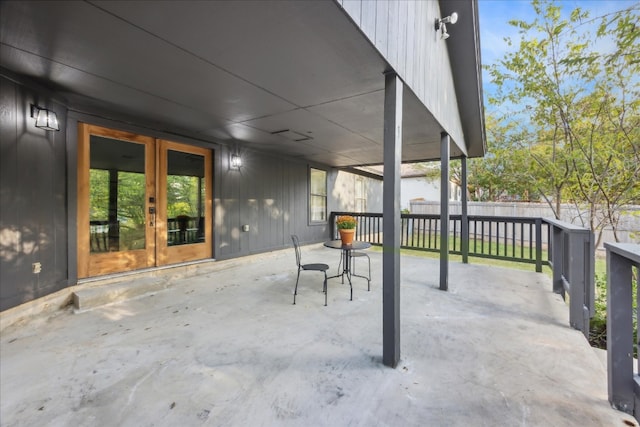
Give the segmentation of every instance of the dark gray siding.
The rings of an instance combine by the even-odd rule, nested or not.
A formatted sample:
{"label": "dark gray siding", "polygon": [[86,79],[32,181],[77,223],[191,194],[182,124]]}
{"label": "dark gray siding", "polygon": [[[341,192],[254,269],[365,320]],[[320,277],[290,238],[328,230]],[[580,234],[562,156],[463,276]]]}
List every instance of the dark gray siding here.
{"label": "dark gray siding", "polygon": [[[216,223],[214,227],[215,239],[214,256],[219,259],[223,259],[278,249],[290,246],[290,234],[298,234],[302,242],[317,242],[327,238],[330,232],[329,225],[308,225],[308,164],[303,162],[254,152],[243,152],[243,165],[240,170],[230,169],[228,164],[229,154],[227,148],[222,148],[216,157],[214,191]],[[333,181],[336,173],[328,169],[329,187]],[[249,226],[249,232],[241,231],[244,224]]]}
{"label": "dark gray siding", "polygon": [[[466,145],[459,112],[446,41],[441,39],[439,34],[435,30],[435,18],[442,18],[438,1],[400,1],[336,0],[382,55],[407,85],[417,96],[460,147]],[[462,15],[457,25],[471,25],[472,17]],[[449,26],[449,33],[455,34],[456,26]]]}
{"label": "dark gray siding", "polygon": [[[9,74],[0,78],[0,311],[49,294],[77,283],[76,260],[76,192],[77,123],[81,121],[98,125],[211,148],[214,154],[214,197],[213,254],[216,259],[226,259],[291,247],[290,234],[298,234],[302,243],[316,243],[326,240],[330,234],[330,224],[308,225],[308,163],[291,157],[283,157],[247,150],[241,152],[244,164],[240,171],[229,168],[229,150],[228,146],[162,133],[145,124],[137,124],[134,117],[123,119],[114,113],[68,112],[66,107],[51,101],[47,91],[31,81],[25,83]],[[326,170],[328,179],[328,212],[353,209],[353,177],[340,179],[338,170],[315,164],[311,166]],[[53,109],[58,115],[61,131],[47,132],[35,128],[28,109],[32,102]],[[367,186],[373,211],[379,211],[382,183],[373,180]],[[32,265],[37,262],[42,263],[42,273],[32,273]],[[242,231],[242,225],[249,225],[249,232]]]}
{"label": "dark gray siding", "polygon": [[[67,286],[67,220],[65,115],[65,109],[30,90],[4,77],[0,78],[0,311],[59,290]],[[28,107],[34,103],[52,109],[57,113],[61,126],[60,132],[48,132],[34,128]],[[32,273],[32,264],[40,262],[43,268],[39,274]]]}

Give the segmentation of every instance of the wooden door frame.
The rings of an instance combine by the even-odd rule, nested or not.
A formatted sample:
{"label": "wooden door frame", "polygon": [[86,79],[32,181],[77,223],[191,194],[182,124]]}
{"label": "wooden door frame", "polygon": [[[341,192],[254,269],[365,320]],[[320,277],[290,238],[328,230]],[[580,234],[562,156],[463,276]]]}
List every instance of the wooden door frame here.
{"label": "wooden door frame", "polygon": [[[77,205],[77,278],[83,278],[208,258],[212,258],[213,233],[213,150],[142,135],[84,123],[78,123]],[[89,212],[90,194],[90,144],[92,135],[145,145],[145,175],[146,179],[145,198],[145,249],[114,252],[91,253],[90,216]],[[204,156],[205,187],[204,214],[204,242],[168,247],[167,238],[166,187],[167,183],[167,150],[172,150]],[[155,216],[149,212],[152,206],[156,211]]]}
{"label": "wooden door frame", "polygon": [[[212,258],[212,216],[213,212],[212,203],[213,194],[212,185],[212,151],[208,149],[170,141],[158,138],[156,146],[156,156],[158,163],[156,168],[157,196],[156,236],[157,250],[156,262],[158,266],[194,260]],[[173,246],[168,246],[167,235],[167,211],[166,207],[167,199],[167,156],[169,150],[204,156],[204,177],[205,185],[204,214],[205,218],[204,225],[204,242]]]}
{"label": "wooden door frame", "polygon": [[[155,234],[148,232],[150,222],[149,205],[149,197],[155,197],[155,161],[154,138],[133,133],[82,123],[78,123],[78,189],[77,212],[78,278],[83,278],[111,273],[118,271],[125,271],[154,266],[156,249]],[[89,213],[90,191],[90,141],[92,135],[115,139],[133,143],[143,144],[145,148],[145,175],[146,179],[145,198],[145,216],[146,220],[145,249],[118,252],[90,253],[90,218]]]}

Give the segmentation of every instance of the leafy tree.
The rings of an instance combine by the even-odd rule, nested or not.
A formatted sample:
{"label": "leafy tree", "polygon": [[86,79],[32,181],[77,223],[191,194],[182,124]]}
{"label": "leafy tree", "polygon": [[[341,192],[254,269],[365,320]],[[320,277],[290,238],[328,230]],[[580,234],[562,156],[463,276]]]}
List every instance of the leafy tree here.
{"label": "leafy tree", "polygon": [[[481,169],[503,176],[499,183],[506,192],[521,192],[523,188],[511,184],[512,178],[527,179],[535,192],[547,201],[559,219],[562,202],[573,202],[582,209],[592,230],[597,231],[610,224],[615,229],[624,205],[639,200],[640,163],[639,128],[640,106],[639,85],[640,65],[638,43],[640,32],[637,23],[640,19],[640,3],[634,3],[627,9],[593,19],[582,9],[576,8],[564,19],[561,7],[552,2],[535,0],[531,2],[535,15],[532,22],[514,20],[509,23],[519,29],[520,39],[516,49],[488,68],[498,91],[489,100],[493,105],[521,107],[496,120],[500,131],[492,136],[504,139],[502,143],[495,143],[498,148],[509,142],[512,148],[498,153],[518,166],[511,170],[490,157]],[[521,123],[519,144],[514,146],[514,140],[509,140],[509,120]],[[480,171],[473,171],[478,174],[478,185],[486,186],[495,198],[495,183],[488,179],[482,180]],[[613,40],[615,48],[607,52],[600,52],[597,47]],[[596,31],[586,31],[598,22]],[[526,153],[522,151],[522,143],[529,147]],[[513,46],[514,42],[507,38],[508,43]]]}

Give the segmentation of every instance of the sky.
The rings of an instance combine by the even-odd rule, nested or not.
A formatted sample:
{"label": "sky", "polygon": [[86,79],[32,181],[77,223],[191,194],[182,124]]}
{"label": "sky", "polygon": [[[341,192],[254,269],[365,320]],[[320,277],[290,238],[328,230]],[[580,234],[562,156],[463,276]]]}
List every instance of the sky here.
{"label": "sky", "polygon": [[[530,22],[535,16],[529,0],[479,0],[480,33],[482,65],[488,65],[493,64],[504,56],[510,49],[515,50],[519,39],[518,29],[508,24],[509,20],[515,19]],[[568,14],[577,7],[588,10],[591,18],[601,16],[609,12],[627,8],[640,0],[557,0],[553,3],[561,5],[564,13]],[[483,70],[483,88],[485,95],[493,93],[494,87],[487,72]],[[505,37],[509,37],[517,43],[510,48],[504,40]]]}

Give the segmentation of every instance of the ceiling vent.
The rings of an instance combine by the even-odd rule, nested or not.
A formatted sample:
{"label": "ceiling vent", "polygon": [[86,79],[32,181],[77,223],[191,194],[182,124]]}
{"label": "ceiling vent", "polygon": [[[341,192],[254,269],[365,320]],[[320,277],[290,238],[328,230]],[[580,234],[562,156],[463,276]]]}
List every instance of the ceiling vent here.
{"label": "ceiling vent", "polygon": [[275,131],[270,134],[280,136],[296,142],[307,141],[313,139],[311,136],[298,132],[286,129]]}

